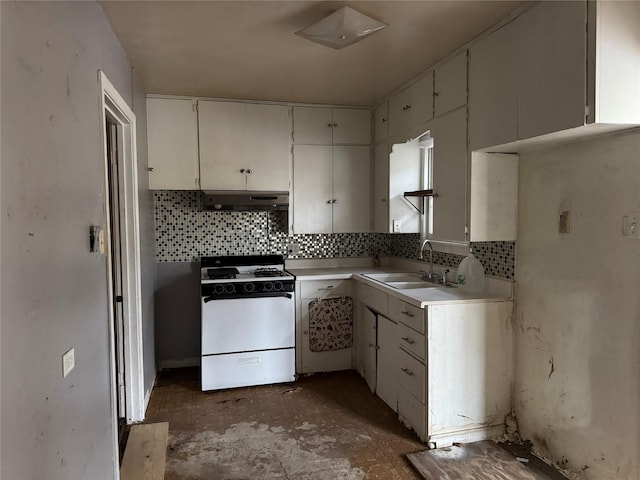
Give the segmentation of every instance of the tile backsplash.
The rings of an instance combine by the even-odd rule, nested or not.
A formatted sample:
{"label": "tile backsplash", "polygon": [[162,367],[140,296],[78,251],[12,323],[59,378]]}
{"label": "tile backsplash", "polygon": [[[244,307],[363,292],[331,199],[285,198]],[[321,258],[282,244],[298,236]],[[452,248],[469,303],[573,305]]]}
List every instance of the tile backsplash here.
{"label": "tile backsplash", "polygon": [[[288,257],[298,258],[371,257],[377,248],[382,256],[394,256],[418,260],[419,234],[354,233],[350,234],[288,234],[287,229],[287,212],[218,212],[201,210],[202,194],[196,191],[154,191],[156,258],[157,262],[198,262],[201,256],[262,254],[272,253],[286,255],[289,244],[298,244],[299,253]],[[515,278],[515,242],[483,242],[472,244],[475,254],[482,263],[487,275],[510,279]],[[456,268],[464,256],[434,251],[434,263]]]}

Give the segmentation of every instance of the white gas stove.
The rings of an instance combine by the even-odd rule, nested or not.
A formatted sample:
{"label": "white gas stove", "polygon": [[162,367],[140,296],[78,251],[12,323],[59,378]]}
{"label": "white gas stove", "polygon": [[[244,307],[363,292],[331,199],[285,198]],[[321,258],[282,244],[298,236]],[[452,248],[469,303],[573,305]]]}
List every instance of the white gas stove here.
{"label": "white gas stove", "polygon": [[201,262],[202,355],[202,390],[208,390],[294,381],[295,377],[295,310],[293,296],[295,277],[284,270],[284,257],[277,255],[256,256],[202,257]]}

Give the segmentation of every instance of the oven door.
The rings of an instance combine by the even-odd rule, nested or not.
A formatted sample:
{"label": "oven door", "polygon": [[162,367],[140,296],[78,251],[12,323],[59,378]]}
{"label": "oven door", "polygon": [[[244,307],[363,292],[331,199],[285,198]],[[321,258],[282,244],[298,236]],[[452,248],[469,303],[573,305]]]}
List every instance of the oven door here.
{"label": "oven door", "polygon": [[274,349],[291,348],[295,346],[295,316],[294,301],[291,294],[283,294],[279,296],[256,298],[238,298],[206,301],[202,297],[202,355],[209,355]]}

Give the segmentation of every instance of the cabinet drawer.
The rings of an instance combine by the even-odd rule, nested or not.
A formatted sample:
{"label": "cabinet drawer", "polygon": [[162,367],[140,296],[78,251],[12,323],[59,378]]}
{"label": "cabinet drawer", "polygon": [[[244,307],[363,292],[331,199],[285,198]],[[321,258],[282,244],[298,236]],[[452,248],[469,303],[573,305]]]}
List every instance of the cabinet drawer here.
{"label": "cabinet drawer", "polygon": [[412,329],[401,323],[398,323],[398,332],[399,336],[398,345],[404,349],[409,351],[424,360],[426,348],[425,339],[424,335],[419,333]]}
{"label": "cabinet drawer", "polygon": [[300,282],[300,298],[325,298],[339,296],[351,296],[351,281],[334,279],[335,280],[303,281]]}
{"label": "cabinet drawer", "polygon": [[403,323],[417,331],[424,334],[425,330],[425,311],[422,309],[409,304],[390,295],[389,300],[389,317],[394,320],[400,323]]}
{"label": "cabinet drawer", "polygon": [[398,396],[398,414],[402,422],[413,428],[418,435],[423,441],[426,440],[426,406],[420,402],[410,393],[403,389],[399,389]]}
{"label": "cabinet drawer", "polygon": [[411,356],[407,353],[400,349],[399,350],[399,359],[398,364],[399,366],[400,386],[412,394],[424,404],[426,400],[425,389],[425,365]]}
{"label": "cabinet drawer", "polygon": [[362,283],[358,282],[356,284],[356,293],[358,301],[378,312],[388,317],[388,294]]}

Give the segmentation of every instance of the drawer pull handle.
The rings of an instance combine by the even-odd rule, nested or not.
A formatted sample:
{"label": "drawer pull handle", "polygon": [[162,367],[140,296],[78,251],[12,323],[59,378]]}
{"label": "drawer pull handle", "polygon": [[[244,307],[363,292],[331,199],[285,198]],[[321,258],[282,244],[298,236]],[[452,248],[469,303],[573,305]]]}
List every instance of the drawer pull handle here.
{"label": "drawer pull handle", "polygon": [[414,317],[414,314],[411,312],[407,310],[401,310],[401,313],[409,317]]}
{"label": "drawer pull handle", "polygon": [[415,341],[414,341],[408,337],[401,337],[402,340],[411,345],[415,343]]}
{"label": "drawer pull handle", "polygon": [[334,289],[334,286],[332,285],[327,285],[329,286],[323,288],[319,288],[316,290],[321,291],[325,291]]}
{"label": "drawer pull handle", "polygon": [[403,368],[405,367],[401,368],[402,371],[409,376],[413,376],[415,374],[412,371],[407,368]]}

